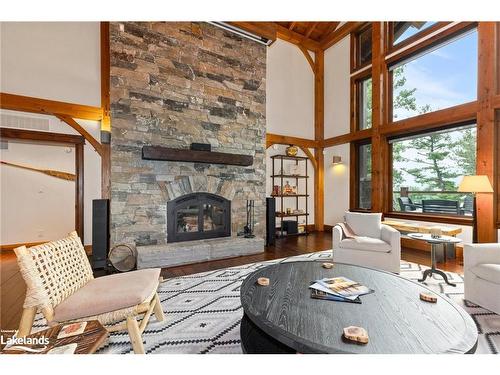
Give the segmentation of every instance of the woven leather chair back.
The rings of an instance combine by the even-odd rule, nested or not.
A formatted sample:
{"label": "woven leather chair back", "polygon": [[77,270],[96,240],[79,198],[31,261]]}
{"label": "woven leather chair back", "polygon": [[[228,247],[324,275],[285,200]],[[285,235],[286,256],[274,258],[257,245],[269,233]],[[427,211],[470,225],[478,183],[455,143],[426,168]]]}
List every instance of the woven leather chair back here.
{"label": "woven leather chair back", "polygon": [[73,232],[66,238],[29,248],[23,246],[15,249],[21,273],[27,285],[27,292],[24,307],[53,308],[84,285],[93,278],[93,273],[82,243],[76,232]]}

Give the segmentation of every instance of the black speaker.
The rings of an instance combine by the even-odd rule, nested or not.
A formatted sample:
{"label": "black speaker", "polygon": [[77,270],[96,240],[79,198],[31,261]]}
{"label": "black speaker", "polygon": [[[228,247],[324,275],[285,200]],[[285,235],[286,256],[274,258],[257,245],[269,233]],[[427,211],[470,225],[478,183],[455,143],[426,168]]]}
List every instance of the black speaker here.
{"label": "black speaker", "polygon": [[276,241],[276,203],[275,198],[266,198],[266,246],[274,245]]}
{"label": "black speaker", "polygon": [[92,269],[101,269],[106,267],[108,253],[109,251],[109,199],[95,199],[92,203]]}

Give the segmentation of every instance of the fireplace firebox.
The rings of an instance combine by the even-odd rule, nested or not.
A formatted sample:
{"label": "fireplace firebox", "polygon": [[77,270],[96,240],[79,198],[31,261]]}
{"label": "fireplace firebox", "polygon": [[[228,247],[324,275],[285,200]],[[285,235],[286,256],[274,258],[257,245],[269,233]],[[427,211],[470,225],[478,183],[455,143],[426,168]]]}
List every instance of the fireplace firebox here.
{"label": "fireplace firebox", "polygon": [[227,237],[231,235],[231,210],[230,201],[218,195],[207,193],[191,193],[167,202],[167,243],[175,242],[188,241],[221,237]]}

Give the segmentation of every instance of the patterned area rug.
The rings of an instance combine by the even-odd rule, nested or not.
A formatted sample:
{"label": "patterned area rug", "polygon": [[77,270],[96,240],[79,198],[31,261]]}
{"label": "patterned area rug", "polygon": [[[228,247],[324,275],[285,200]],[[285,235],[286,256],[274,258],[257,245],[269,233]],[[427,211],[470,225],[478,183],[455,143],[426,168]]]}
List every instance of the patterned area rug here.
{"label": "patterned area rug", "polygon": [[[160,284],[159,293],[166,319],[162,322],[156,322],[153,317],[143,335],[146,353],[241,353],[239,328],[242,315],[242,308],[240,302],[240,286],[247,275],[258,269],[274,263],[290,261],[331,258],[331,251],[323,251],[289,258],[245,265],[170,279]],[[425,284],[437,292],[443,293],[463,307],[472,317],[478,327],[479,339],[476,353],[489,353],[498,354],[500,350],[500,316],[480,307],[463,300],[463,277],[455,273],[446,272],[450,281],[457,284],[456,288],[446,285],[438,275],[427,279]],[[132,353],[127,331],[111,334],[106,345],[100,349],[99,353]],[[408,262],[401,261],[401,275],[412,280],[417,280],[428,267]],[[40,315],[34,324],[37,330],[44,328],[44,320]]]}

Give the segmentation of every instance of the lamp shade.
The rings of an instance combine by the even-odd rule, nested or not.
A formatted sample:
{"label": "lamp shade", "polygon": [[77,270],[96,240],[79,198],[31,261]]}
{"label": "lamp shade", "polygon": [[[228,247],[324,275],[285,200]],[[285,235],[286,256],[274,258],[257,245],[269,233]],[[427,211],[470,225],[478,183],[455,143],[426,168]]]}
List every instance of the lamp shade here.
{"label": "lamp shade", "polygon": [[493,193],[493,189],[488,177],[489,176],[483,175],[474,175],[470,176],[464,176],[458,188],[458,192],[479,193]]}

